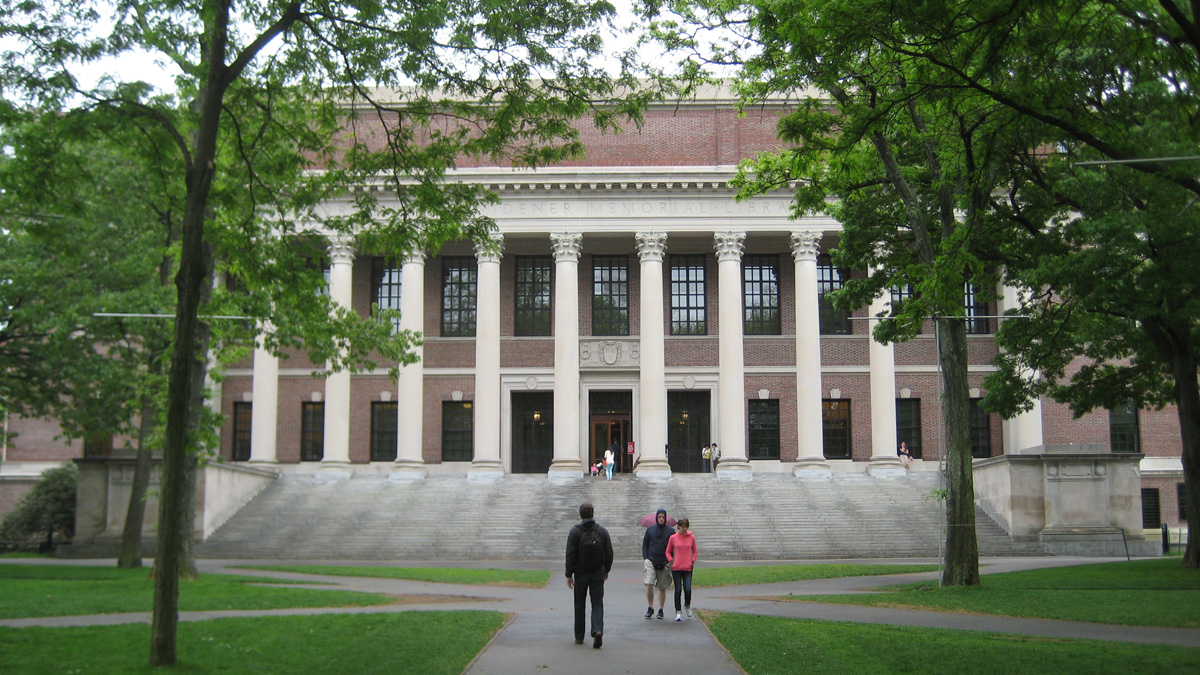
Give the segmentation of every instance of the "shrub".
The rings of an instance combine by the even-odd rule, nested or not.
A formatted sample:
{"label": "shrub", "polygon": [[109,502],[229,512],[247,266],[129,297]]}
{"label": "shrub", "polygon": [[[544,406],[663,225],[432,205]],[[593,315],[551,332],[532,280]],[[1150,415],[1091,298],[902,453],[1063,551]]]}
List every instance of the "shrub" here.
{"label": "shrub", "polygon": [[30,492],[24,496],[14,510],[5,516],[0,527],[0,542],[20,550],[36,550],[42,543],[47,541],[47,533],[53,528],[54,542],[67,542],[73,537],[75,521],[77,468],[73,462],[63,466],[46,470]]}

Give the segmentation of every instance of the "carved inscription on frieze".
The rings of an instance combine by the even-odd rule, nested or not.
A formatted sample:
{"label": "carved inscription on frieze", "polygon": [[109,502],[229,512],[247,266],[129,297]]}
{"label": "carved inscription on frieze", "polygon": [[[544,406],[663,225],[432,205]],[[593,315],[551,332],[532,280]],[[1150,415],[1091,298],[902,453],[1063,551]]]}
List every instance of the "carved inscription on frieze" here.
{"label": "carved inscription on frieze", "polygon": [[640,357],[639,343],[634,340],[593,340],[589,341],[580,341],[580,367],[607,367],[620,368],[639,367]]}

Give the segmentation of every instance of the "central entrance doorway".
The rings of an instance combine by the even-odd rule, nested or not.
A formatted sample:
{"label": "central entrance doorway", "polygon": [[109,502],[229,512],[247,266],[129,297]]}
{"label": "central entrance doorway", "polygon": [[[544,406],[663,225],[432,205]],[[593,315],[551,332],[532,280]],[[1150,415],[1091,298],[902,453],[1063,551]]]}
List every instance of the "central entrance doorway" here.
{"label": "central entrance doorway", "polygon": [[627,445],[632,439],[632,391],[591,391],[589,397],[590,430],[589,466],[595,465],[597,461],[602,460],[606,449],[613,448],[616,462],[614,473],[624,473],[632,471],[633,456],[626,452]]}
{"label": "central entrance doorway", "polygon": [[704,471],[702,448],[710,443],[710,391],[668,391],[668,445],[667,454],[671,471],[677,473],[695,473]]}

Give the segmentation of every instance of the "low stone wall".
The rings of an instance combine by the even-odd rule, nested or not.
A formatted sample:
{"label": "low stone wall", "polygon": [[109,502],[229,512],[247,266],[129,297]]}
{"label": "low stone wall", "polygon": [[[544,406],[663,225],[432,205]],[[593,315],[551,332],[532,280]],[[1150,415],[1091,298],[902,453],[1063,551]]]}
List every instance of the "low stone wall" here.
{"label": "low stone wall", "polygon": [[1133,453],[1112,454],[1102,444],[1054,444],[1036,446],[1013,453],[974,461],[974,482],[976,499],[982,509],[1005,529],[1017,541],[1037,541],[1051,553],[1067,555],[1159,555],[1159,544],[1145,540],[1142,530],[1139,463],[1144,455]]}
{"label": "low stone wall", "polygon": [[[117,555],[131,496],[135,462],[132,457],[75,459],[79,469],[76,512],[76,530],[73,544],[59,552],[65,557],[108,557]],[[200,468],[197,478],[194,537],[199,541],[203,541],[255,496],[276,480],[278,473],[269,469],[221,463],[210,463]],[[161,474],[161,460],[155,459],[152,464],[150,485],[143,525],[143,551],[151,551],[158,522],[159,503],[157,497]]]}

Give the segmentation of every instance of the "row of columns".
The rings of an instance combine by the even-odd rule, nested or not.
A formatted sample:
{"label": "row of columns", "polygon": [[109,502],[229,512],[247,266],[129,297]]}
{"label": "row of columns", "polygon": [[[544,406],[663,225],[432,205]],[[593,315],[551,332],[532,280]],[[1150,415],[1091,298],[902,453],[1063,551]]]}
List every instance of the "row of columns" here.
{"label": "row of columns", "polygon": [[[749,479],[751,470],[746,453],[742,266],[745,232],[715,232],[714,243],[718,265],[719,326],[718,442],[723,452],[717,475],[724,478]],[[578,267],[583,237],[577,233],[551,233],[550,238],[555,265],[554,384],[554,447],[550,476],[577,477],[584,473],[580,450],[579,304]],[[636,473],[648,477],[670,476],[666,450],[666,408],[663,261],[668,235],[662,232],[645,232],[634,235],[641,268],[639,406],[641,456]],[[796,369],[798,456],[794,471],[797,476],[820,477],[830,473],[823,454],[822,388],[817,263],[821,232],[793,232],[790,244],[795,265]],[[468,473],[471,478],[493,478],[504,474],[501,458],[500,305],[500,265],[503,252],[503,237],[497,235],[476,245],[477,285],[474,417],[474,458]],[[872,441],[871,472],[881,474],[902,471],[897,458],[894,347],[869,341]],[[401,369],[397,390],[398,414],[403,416],[393,478],[422,479],[427,473],[423,456],[423,424],[412,415],[424,409],[424,374],[421,359]],[[254,356],[252,394],[251,463],[275,463],[278,396],[278,359],[259,344]],[[322,470],[349,473],[350,375],[345,371],[328,375],[325,390],[325,443]],[[418,251],[402,262],[401,329],[420,332],[424,315],[424,255]],[[352,238],[342,236],[330,237],[330,298],[341,307],[350,308],[354,254]],[[1040,424],[1030,416],[1014,423],[1015,435],[1040,436]],[[881,312],[888,298],[880,297],[870,306],[871,317]]]}

